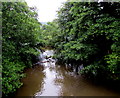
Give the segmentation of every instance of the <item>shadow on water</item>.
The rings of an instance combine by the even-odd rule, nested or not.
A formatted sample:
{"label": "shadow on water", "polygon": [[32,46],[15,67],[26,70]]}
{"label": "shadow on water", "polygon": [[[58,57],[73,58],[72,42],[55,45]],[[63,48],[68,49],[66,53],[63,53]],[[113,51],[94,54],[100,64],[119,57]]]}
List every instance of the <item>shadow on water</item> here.
{"label": "shadow on water", "polygon": [[34,66],[34,68],[30,68],[25,71],[27,77],[23,78],[22,81],[25,84],[17,91],[15,96],[17,97],[18,96],[120,96],[119,91],[118,93],[102,85],[100,85],[96,84],[91,81],[89,81],[83,78],[79,75],[76,75],[71,69],[67,68],[66,67],[59,64],[56,64],[56,62],[52,57],[54,53],[54,51],[52,50],[47,50],[41,55],[43,55],[42,59],[37,66]]}
{"label": "shadow on water", "polygon": [[44,68],[44,66],[34,66],[34,68],[31,68],[27,69],[25,73],[26,73],[26,77],[22,79],[22,82],[25,84],[19,89],[18,90],[16,94],[18,96],[32,96],[37,92],[39,91],[37,90],[41,90],[43,87],[44,81],[43,80],[45,77],[45,73],[43,72]]}

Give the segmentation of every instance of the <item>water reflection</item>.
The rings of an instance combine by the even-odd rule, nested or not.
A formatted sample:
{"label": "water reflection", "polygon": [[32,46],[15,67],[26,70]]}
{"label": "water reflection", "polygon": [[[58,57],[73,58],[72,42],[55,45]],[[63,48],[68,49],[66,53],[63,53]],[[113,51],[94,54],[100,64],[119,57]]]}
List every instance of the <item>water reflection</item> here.
{"label": "water reflection", "polygon": [[56,77],[55,82],[56,84],[61,86],[62,90],[62,95],[65,96],[111,96],[120,95],[116,93],[107,89],[107,88],[102,87],[98,85],[92,84],[94,83],[89,83],[88,81],[84,79],[79,75],[77,75],[71,72],[67,72],[65,68],[63,67],[62,69],[61,67],[59,68],[60,67],[56,68],[56,70],[58,74],[57,75],[57,79]]}
{"label": "water reflection", "polygon": [[[24,83],[23,87],[20,88],[17,93],[16,96],[115,96],[119,95],[120,97],[120,94],[110,90],[104,87],[99,85],[95,85],[95,84],[88,81],[83,78],[79,75],[77,75],[73,72],[63,66],[55,64],[56,63],[54,59],[53,59],[50,57],[54,55],[52,54],[55,52],[47,50],[42,54],[47,54],[42,60],[43,63],[40,65],[30,69],[26,70],[27,77],[22,80],[23,84]],[[47,59],[46,57],[47,55]]]}
{"label": "water reflection", "polygon": [[42,90],[44,82],[43,78],[44,79],[46,77],[44,71],[43,73],[44,67],[45,66],[35,66],[34,68],[30,68],[25,71],[27,77],[23,78],[22,81],[24,84],[20,89],[19,88],[16,94],[16,96],[34,96],[35,93],[41,90]]}
{"label": "water reflection", "polygon": [[54,96],[57,96],[61,94],[59,94],[60,90],[60,86],[55,84],[54,81],[55,77],[56,79],[57,74],[55,70],[56,70],[55,67],[55,60],[51,58],[49,58],[49,57],[53,56],[53,52],[54,54],[53,50],[51,51],[48,51],[48,50],[43,53],[44,55],[47,54],[46,56],[48,57],[48,58],[47,60],[45,56],[44,59],[41,61],[44,62],[43,64],[45,67],[44,71],[46,78],[44,78],[43,90],[41,92],[41,90],[34,95],[37,96],[52,96],[50,95]]}

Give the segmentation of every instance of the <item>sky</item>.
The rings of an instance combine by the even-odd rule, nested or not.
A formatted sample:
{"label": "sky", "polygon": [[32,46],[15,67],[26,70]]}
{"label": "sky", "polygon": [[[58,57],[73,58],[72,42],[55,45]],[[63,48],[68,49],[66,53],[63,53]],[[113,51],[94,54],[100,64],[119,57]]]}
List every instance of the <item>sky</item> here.
{"label": "sky", "polygon": [[54,21],[52,20],[56,18],[56,12],[60,6],[61,6],[63,2],[68,1],[66,0],[24,0],[27,2],[28,6],[33,7],[31,6],[36,6],[38,11],[38,16],[39,20],[38,18],[39,22],[49,22]]}

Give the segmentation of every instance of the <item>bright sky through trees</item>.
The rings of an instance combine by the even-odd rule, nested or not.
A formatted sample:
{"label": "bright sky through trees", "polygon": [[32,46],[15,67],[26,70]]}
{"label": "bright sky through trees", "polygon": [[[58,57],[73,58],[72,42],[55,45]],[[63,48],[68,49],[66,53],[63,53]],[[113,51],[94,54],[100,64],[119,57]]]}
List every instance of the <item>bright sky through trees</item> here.
{"label": "bright sky through trees", "polygon": [[39,14],[38,18],[39,16],[39,21],[42,22],[48,22],[49,20],[49,22],[56,18],[56,12],[63,2],[67,1],[65,0],[24,0],[27,2],[28,6],[36,6],[38,10],[38,16]]}

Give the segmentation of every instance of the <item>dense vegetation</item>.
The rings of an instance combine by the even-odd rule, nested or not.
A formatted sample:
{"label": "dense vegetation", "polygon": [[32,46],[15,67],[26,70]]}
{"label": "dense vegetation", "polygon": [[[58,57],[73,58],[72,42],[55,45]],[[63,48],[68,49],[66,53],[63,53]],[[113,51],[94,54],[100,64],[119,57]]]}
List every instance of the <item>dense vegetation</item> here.
{"label": "dense vegetation", "polygon": [[37,13],[34,8],[29,8],[25,2],[3,2],[2,15],[2,45],[3,49],[2,54],[2,70],[3,68],[2,75],[2,88],[3,94],[8,94],[15,91],[23,84],[19,80],[24,77],[23,72],[24,68],[31,67],[35,60],[34,59],[38,53],[36,50],[37,46],[47,47],[51,47],[55,49],[56,53],[56,59],[65,63],[69,65],[74,66],[77,68],[82,64],[84,68],[79,72],[83,75],[87,76],[87,78],[99,79],[116,81],[120,81],[120,17],[120,3],[116,2],[77,2],[65,2],[58,12],[58,18],[52,22],[48,22],[47,24],[42,25],[38,22],[37,17]]}
{"label": "dense vegetation", "polygon": [[58,12],[58,22],[61,32],[58,34],[61,35],[57,38],[59,39],[55,46],[57,51],[57,57],[60,61],[60,59],[65,63],[69,64],[69,62],[73,66],[77,66],[83,65],[84,68],[81,70],[81,74],[85,75],[88,77],[92,78],[97,79],[112,80],[116,81],[120,80],[120,3],[116,2],[88,2],[66,2],[63,6]]}
{"label": "dense vegetation", "polygon": [[37,13],[35,12],[35,8],[29,8],[25,2],[5,2],[1,4],[3,5],[2,12],[2,36],[3,34],[2,41],[2,49],[3,47],[2,54],[2,92],[6,95],[12,92],[16,91],[16,89],[20,87],[22,84],[20,81],[20,80],[24,75],[22,72],[25,67],[30,67],[34,61],[35,56],[38,54],[36,50],[35,49],[36,45],[39,41],[40,24],[37,20]]}
{"label": "dense vegetation", "polygon": [[53,20],[52,22],[48,22],[45,24],[41,25],[41,32],[40,41],[42,44],[42,46],[47,47],[54,47],[55,43],[58,41],[57,38],[59,35],[60,30],[58,24],[57,25],[57,20]]}

